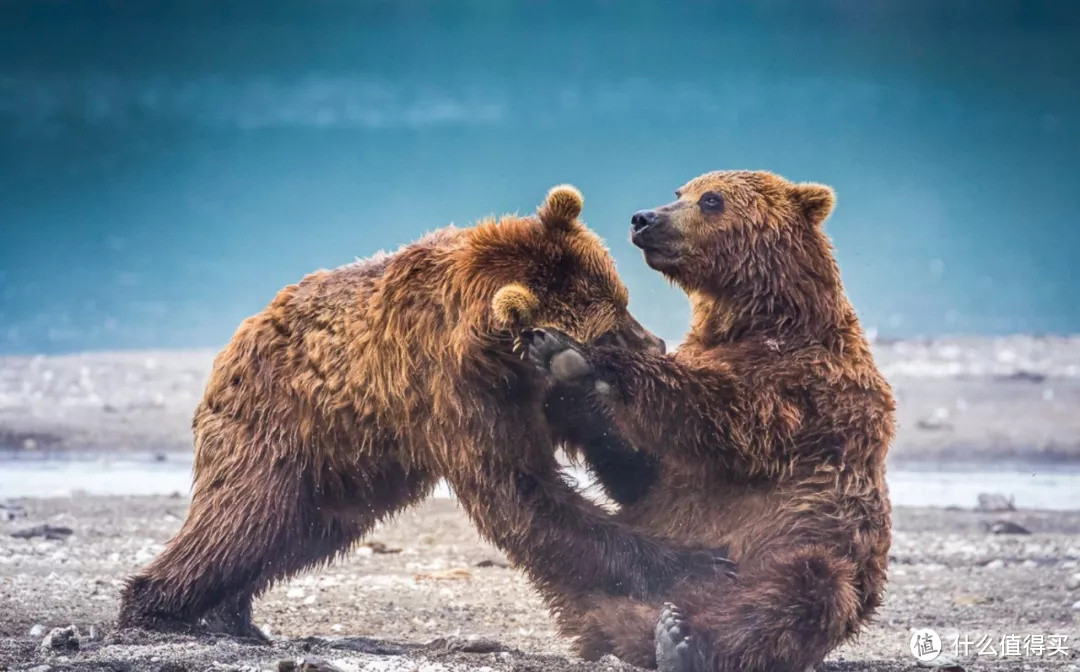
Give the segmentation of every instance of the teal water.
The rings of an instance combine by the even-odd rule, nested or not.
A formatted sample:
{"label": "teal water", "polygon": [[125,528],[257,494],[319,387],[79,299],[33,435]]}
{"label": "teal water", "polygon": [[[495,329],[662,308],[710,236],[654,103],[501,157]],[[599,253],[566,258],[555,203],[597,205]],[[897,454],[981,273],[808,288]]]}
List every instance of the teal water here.
{"label": "teal water", "polygon": [[669,340],[681,337],[688,315],[684,297],[644,265],[625,235],[631,211],[670,200],[672,189],[702,171],[723,168],[768,168],[794,179],[828,182],[838,190],[839,206],[829,224],[847,286],[865,324],[884,336],[1080,331],[1080,298],[1074,274],[1080,242],[1080,4],[1034,2],[770,2],[762,3],[473,2],[351,3],[4,3],[0,12],[0,354],[223,344],[241,319],[263,307],[279,287],[318,267],[332,267],[408,241],[448,222],[468,223],[490,213],[531,210],[553,183],[573,182],[586,194],[586,219],[610,244],[642,322]]}

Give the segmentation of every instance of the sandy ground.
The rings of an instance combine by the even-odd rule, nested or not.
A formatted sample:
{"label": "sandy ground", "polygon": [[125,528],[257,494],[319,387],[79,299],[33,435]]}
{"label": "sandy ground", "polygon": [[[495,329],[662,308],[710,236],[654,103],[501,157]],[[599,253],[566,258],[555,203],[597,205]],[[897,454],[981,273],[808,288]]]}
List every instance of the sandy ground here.
{"label": "sandy ground", "polygon": [[[1004,338],[963,338],[875,344],[876,362],[894,387],[898,400],[898,434],[889,458],[894,465],[971,461],[1080,462],[1080,349],[1080,337],[1015,336]],[[0,448],[29,454],[76,450],[185,452],[191,449],[190,419],[208,375],[214,352],[198,351],[92,353],[55,357],[0,357]]]}
{"label": "sandy ground", "polygon": [[[272,647],[222,639],[112,632],[122,578],[156,554],[184,517],[188,500],[180,497],[77,497],[14,501],[4,512],[11,520],[0,522],[0,664],[12,669],[147,670],[278,669],[279,661],[317,657],[343,670],[417,671],[498,670],[584,670],[627,669],[614,658],[593,665],[572,657],[567,642],[556,636],[544,607],[520,573],[505,567],[501,553],[480,540],[453,500],[430,500],[378,529],[366,544],[334,564],[273,588],[256,606],[256,621],[275,637]],[[912,627],[935,628],[949,650],[955,634],[977,641],[988,636],[997,651],[1004,636],[1066,635],[1067,654],[1000,658],[976,654],[975,647],[957,659],[968,670],[1080,670],[1080,578],[1080,513],[1029,512],[982,513],[973,510],[897,509],[888,598],[876,622],[855,642],[830,656],[825,670],[881,672],[916,669],[907,647]],[[54,627],[76,625],[82,639],[78,651],[41,651],[42,637]],[[42,523],[73,531],[62,539],[14,538],[11,534]],[[1034,534],[991,534],[984,526],[999,519],[1020,523]]]}

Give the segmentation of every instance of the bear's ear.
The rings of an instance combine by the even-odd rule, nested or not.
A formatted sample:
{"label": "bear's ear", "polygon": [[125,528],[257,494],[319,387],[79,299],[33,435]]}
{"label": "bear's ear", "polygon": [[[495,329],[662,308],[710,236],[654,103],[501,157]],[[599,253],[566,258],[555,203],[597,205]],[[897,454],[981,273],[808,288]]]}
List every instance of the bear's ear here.
{"label": "bear's ear", "polygon": [[801,183],[793,186],[793,196],[802,213],[811,224],[816,226],[822,224],[832,211],[835,204],[835,193],[829,186],[812,183]]}
{"label": "bear's ear", "polygon": [[551,188],[544,202],[538,209],[537,214],[542,223],[548,228],[562,230],[571,230],[578,226],[577,218],[581,213],[583,205],[583,197],[580,191],[570,185],[564,184]]}
{"label": "bear's ear", "polygon": [[500,288],[495,294],[492,300],[492,307],[496,322],[504,328],[516,329],[531,325],[539,307],[539,301],[534,293],[522,285],[515,283],[511,283]]}

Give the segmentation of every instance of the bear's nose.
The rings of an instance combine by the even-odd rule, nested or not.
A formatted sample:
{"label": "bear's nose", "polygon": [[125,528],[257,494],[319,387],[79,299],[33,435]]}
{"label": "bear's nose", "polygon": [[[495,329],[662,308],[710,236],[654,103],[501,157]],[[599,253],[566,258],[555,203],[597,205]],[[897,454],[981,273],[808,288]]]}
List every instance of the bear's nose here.
{"label": "bear's nose", "polygon": [[632,231],[636,233],[640,232],[654,225],[659,219],[658,215],[653,210],[642,210],[633,214],[631,219]]}

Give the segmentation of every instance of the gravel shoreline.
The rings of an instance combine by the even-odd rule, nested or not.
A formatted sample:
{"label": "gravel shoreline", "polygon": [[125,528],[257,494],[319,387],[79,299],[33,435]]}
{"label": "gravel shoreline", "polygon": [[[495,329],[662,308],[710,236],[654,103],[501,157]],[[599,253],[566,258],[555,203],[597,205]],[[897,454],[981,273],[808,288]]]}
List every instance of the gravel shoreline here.
{"label": "gravel shoreline", "polygon": [[[567,671],[630,669],[613,659],[591,665],[572,656],[567,641],[556,636],[547,612],[521,573],[505,566],[502,554],[481,540],[453,500],[430,500],[377,529],[365,543],[336,563],[272,588],[256,605],[256,621],[275,638],[270,647],[221,638],[112,632],[122,578],[151,558],[181,523],[188,503],[185,497],[72,497],[12,501],[2,512],[12,519],[0,522],[0,664],[18,671],[48,665],[50,670],[278,670],[279,661],[316,657],[344,670],[455,672],[466,670]],[[954,509],[897,507],[888,597],[877,619],[856,642],[832,654],[825,670],[883,672],[915,669],[907,648],[912,628],[933,627],[949,647],[954,635],[999,639],[1007,635],[1067,635],[1068,655],[1017,658],[959,657],[966,670],[1080,670],[1080,572],[1080,512],[1021,511],[993,513]],[[82,640],[79,650],[42,650],[42,639],[51,629],[75,624]],[[993,534],[986,527],[997,520],[1020,524],[1033,534]],[[55,539],[12,537],[12,533],[43,525],[58,529]]]}

